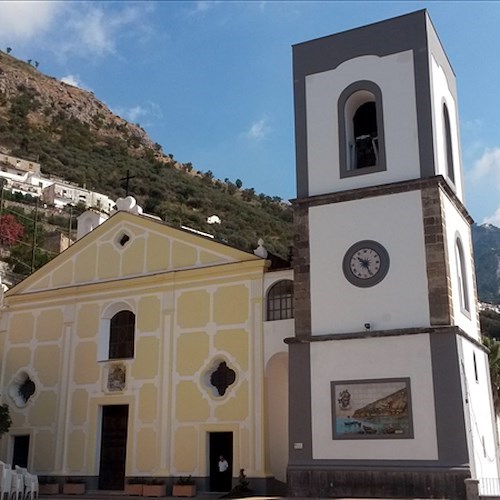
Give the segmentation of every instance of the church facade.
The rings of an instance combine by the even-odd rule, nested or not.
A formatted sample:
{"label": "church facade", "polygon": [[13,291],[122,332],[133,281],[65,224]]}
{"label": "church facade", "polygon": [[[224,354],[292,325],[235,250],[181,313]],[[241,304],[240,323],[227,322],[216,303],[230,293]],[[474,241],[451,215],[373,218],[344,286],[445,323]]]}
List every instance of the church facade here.
{"label": "church facade", "polygon": [[421,11],[294,46],[294,69],[297,176],[295,270],[296,325],[294,338],[288,339],[290,360],[290,425],[289,494],[301,497],[425,497],[464,498],[480,478],[498,478],[498,444],[490,387],[488,357],[480,338],[470,226],[472,221],[465,208],[455,76],[426,11]]}
{"label": "church facade", "polygon": [[107,220],[99,220],[99,214],[85,213],[81,221],[86,233],[75,244],[7,293],[1,310],[0,331],[2,364],[1,381],[3,400],[10,405],[14,425],[0,444],[2,460],[24,466],[40,475],[54,476],[62,482],[67,477],[83,479],[90,490],[123,490],[127,478],[162,478],[171,483],[177,476],[192,476],[203,491],[218,491],[217,462],[223,454],[235,479],[242,468],[256,491],[281,487],[286,482],[287,440],[287,350],[283,339],[293,333],[291,269],[271,270],[262,247],[254,254],[243,252],[200,235],[174,228],[146,216],[132,213],[124,207]]}

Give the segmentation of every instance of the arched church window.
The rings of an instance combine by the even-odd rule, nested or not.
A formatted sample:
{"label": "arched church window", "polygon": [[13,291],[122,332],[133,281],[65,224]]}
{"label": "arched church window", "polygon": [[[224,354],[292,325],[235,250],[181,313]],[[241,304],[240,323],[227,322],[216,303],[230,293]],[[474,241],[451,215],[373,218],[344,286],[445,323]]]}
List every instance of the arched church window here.
{"label": "arched church window", "polygon": [[110,320],[109,341],[109,359],[134,358],[135,327],[135,314],[130,311],[124,310],[115,314]]}
{"label": "arched church window", "polygon": [[445,102],[443,105],[443,117],[445,140],[446,158],[447,170],[447,174],[449,179],[453,182],[455,182],[455,178],[453,156],[451,129],[449,114],[448,109]]}
{"label": "arched church window", "polygon": [[460,304],[462,311],[468,313],[470,312],[469,289],[467,279],[467,270],[465,262],[465,257],[461,240],[457,236],[455,248],[456,254],[457,272],[459,292]]}
{"label": "arched church window", "polygon": [[340,177],[346,177],[385,170],[385,156],[383,123],[382,94],[379,87],[373,82],[367,81],[360,81],[352,84],[344,90],[340,96],[338,104],[339,130]]}
{"label": "arched church window", "polygon": [[293,280],[281,280],[272,285],[267,294],[267,320],[270,321],[288,319],[293,318]]}
{"label": "arched church window", "polygon": [[351,150],[351,164],[353,169],[376,166],[378,158],[378,138],[376,114],[376,107],[374,101],[369,101],[361,105],[354,114],[353,119],[353,135],[350,146]]}

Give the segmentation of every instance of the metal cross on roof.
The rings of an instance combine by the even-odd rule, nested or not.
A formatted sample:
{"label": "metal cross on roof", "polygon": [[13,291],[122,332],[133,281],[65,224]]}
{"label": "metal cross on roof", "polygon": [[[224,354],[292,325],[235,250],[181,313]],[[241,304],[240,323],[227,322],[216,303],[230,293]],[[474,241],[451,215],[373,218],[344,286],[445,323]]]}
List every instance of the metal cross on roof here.
{"label": "metal cross on roof", "polygon": [[121,182],[125,181],[125,185],[126,195],[127,197],[129,194],[129,183],[130,179],[132,179],[136,177],[137,176],[130,176],[130,173],[128,169],[127,168],[127,173],[126,177],[120,179],[120,183]]}

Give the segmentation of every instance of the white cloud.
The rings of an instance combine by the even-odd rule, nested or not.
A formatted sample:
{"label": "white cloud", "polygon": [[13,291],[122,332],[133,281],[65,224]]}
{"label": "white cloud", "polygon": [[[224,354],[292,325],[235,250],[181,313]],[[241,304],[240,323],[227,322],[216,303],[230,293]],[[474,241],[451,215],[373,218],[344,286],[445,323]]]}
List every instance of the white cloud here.
{"label": "white cloud", "polygon": [[480,207],[483,213],[490,213],[492,214],[484,217],[482,223],[490,223],[500,228],[500,205],[498,205],[500,186],[500,147],[494,148],[482,149],[482,153],[479,158],[475,160],[471,169],[467,174],[467,178],[471,187],[471,193],[475,197],[477,206]]}
{"label": "white cloud", "polygon": [[489,183],[495,183],[500,189],[500,148],[495,148],[491,149],[486,149],[481,157],[475,161],[470,174],[471,181],[477,182],[483,180],[487,177]]}
{"label": "white cloud", "polygon": [[0,45],[4,50],[8,45],[13,49],[12,54],[16,54],[16,47],[35,43],[40,47],[49,48],[58,58],[69,58],[74,56],[95,58],[117,53],[120,42],[124,37],[134,37],[134,40],[142,40],[149,34],[151,29],[146,17],[154,10],[154,4],[149,2],[133,3],[105,3],[62,1],[0,1],[0,18],[2,22],[0,33]]}
{"label": "white cloud", "polygon": [[475,118],[477,119],[469,120],[465,120],[461,121],[461,126],[464,131],[471,133],[471,132],[475,132],[479,133],[482,131],[483,125],[483,121],[479,119]]}
{"label": "white cloud", "polygon": [[271,129],[267,122],[268,122],[268,118],[263,118],[255,122],[251,125],[248,131],[244,134],[246,138],[259,141],[267,137],[271,131]]}
{"label": "white cloud", "polygon": [[189,11],[190,16],[191,15],[197,15],[202,16],[207,12],[214,8],[217,4],[221,3],[220,0],[198,0],[195,4],[194,8]]}
{"label": "white cloud", "polygon": [[79,88],[87,90],[92,90],[86,86],[81,80],[79,76],[77,75],[68,74],[68,75],[61,77],[61,81],[65,83],[73,86]]}
{"label": "white cloud", "polygon": [[113,112],[128,121],[132,123],[137,123],[140,118],[162,118],[162,113],[160,107],[155,103],[149,101],[142,105],[137,105],[129,108],[123,107],[119,107],[113,108]]}
{"label": "white cloud", "polygon": [[46,33],[51,29],[58,15],[63,11],[65,7],[63,2],[42,1],[4,1],[0,3],[0,18],[2,21],[0,33],[0,44],[11,46],[15,55],[15,50],[16,44],[23,44],[30,41],[34,38]]}
{"label": "white cloud", "polygon": [[484,218],[483,223],[488,223],[500,228],[500,206],[499,206],[494,213],[490,216]]}

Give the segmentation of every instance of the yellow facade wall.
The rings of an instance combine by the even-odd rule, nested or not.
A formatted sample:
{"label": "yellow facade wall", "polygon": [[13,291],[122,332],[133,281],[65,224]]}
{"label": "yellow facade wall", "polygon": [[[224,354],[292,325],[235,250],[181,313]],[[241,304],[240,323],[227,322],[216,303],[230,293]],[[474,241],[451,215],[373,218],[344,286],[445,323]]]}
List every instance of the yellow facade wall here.
{"label": "yellow facade wall", "polygon": [[95,338],[99,330],[99,308],[98,304],[85,304],[78,308],[76,326],[76,333],[78,337],[83,339],[88,338]]}
{"label": "yellow facade wall", "polygon": [[55,464],[55,437],[53,432],[48,430],[38,430],[34,437],[34,448],[35,450],[33,463],[34,469],[39,473],[51,474],[54,470]]}
{"label": "yellow facade wall", "polygon": [[159,353],[159,341],[157,337],[142,337],[136,341],[136,346],[135,359],[132,366],[132,377],[138,379],[150,379],[156,377],[158,373],[159,363],[158,365]]}
{"label": "yellow facade wall", "polygon": [[154,233],[150,233],[147,240],[146,265],[147,272],[155,272],[164,269],[168,269],[170,253],[170,241]]}
{"label": "yellow facade wall", "polygon": [[194,267],[197,262],[197,252],[196,248],[191,245],[187,245],[178,241],[173,242],[172,258],[173,268],[181,268]]}
{"label": "yellow facade wall", "polygon": [[20,370],[25,368],[30,365],[31,361],[31,349],[28,347],[13,347],[9,349],[9,355],[7,359],[6,366],[5,376],[6,378],[5,383],[9,384],[16,373]]}
{"label": "yellow facade wall", "polygon": [[51,345],[45,345],[41,344],[35,349],[33,366],[40,381],[44,386],[54,386],[58,384],[60,376],[61,349],[59,345],[49,344]]}
{"label": "yellow facade wall", "polygon": [[242,381],[234,397],[227,398],[228,400],[216,408],[215,415],[219,421],[243,421],[249,416],[249,400],[248,381]]}
{"label": "yellow facade wall", "polygon": [[195,427],[191,426],[188,427],[184,426],[177,429],[174,436],[174,467],[179,474],[188,474],[195,470],[197,466],[198,450],[197,451],[198,436],[198,432]]}
{"label": "yellow facade wall", "polygon": [[161,313],[161,304],[159,298],[155,296],[148,296],[140,299],[139,302],[137,314],[137,326],[139,331],[144,332],[154,332],[160,327]]}
{"label": "yellow facade wall", "polygon": [[214,294],[214,302],[213,306],[214,316],[214,322],[218,324],[239,324],[247,321],[249,312],[249,291],[247,287],[243,285],[235,285],[233,286],[226,286],[218,288]]}
{"label": "yellow facade wall", "polygon": [[180,293],[177,302],[177,317],[178,325],[182,328],[199,328],[205,326],[210,320],[210,294],[203,290]]}
{"label": "yellow facade wall", "polygon": [[158,398],[158,390],[154,384],[144,384],[140,391],[139,400],[139,419],[143,423],[152,423],[156,420],[157,416]]}
{"label": "yellow facade wall", "polygon": [[69,472],[73,474],[81,473],[84,469],[85,462],[86,436],[85,432],[81,430],[75,430],[69,433],[68,442],[67,464]]}
{"label": "yellow facade wall", "polygon": [[11,430],[17,428],[21,428],[25,427],[27,419],[25,414],[20,411],[13,405],[11,405],[10,412],[12,423]]}
{"label": "yellow facade wall", "polygon": [[[100,406],[111,404],[129,404],[129,422],[127,476],[153,475],[158,469],[183,474],[206,474],[207,437],[202,428],[208,424],[218,431],[234,433],[235,464],[239,463],[238,450],[241,444],[249,463],[255,460],[254,445],[237,426],[251,420],[252,398],[247,379],[255,342],[250,294],[251,280],[246,273],[252,264],[242,263],[243,271],[232,262],[239,254],[230,248],[225,256],[223,247],[211,253],[213,242],[204,242],[197,247],[189,235],[188,244],[136,228],[126,231],[137,236],[122,249],[114,243],[121,230],[115,231],[80,251],[59,267],[54,266],[51,277],[41,281],[59,286],[76,285],[75,281],[89,283],[49,292],[38,304],[34,299],[32,311],[10,313],[7,336],[9,354],[5,357],[4,382],[8,382],[21,369],[33,374],[39,387],[33,401],[23,410],[11,409],[17,429],[33,428],[33,467],[39,472],[75,475],[98,475]],[[127,383],[123,392],[110,393],[103,378],[107,374],[110,361],[97,359],[102,309],[120,302],[129,304],[136,314],[135,359],[123,361],[127,368]],[[228,360],[228,365],[237,372],[237,379],[224,397],[214,397],[210,387],[205,387],[208,368],[219,358]],[[212,267],[123,280],[124,275],[201,265],[206,265],[225,262],[220,275]],[[68,377],[63,370],[63,348],[69,352]],[[56,449],[63,455],[56,457]]]}
{"label": "yellow facade wall", "polygon": [[176,418],[180,421],[187,422],[200,421],[204,421],[208,418],[210,413],[208,401],[202,397],[205,396],[201,393],[195,383],[190,381],[182,381],[177,384],[176,391]]}
{"label": "yellow facade wall", "polygon": [[73,261],[67,261],[62,264],[59,268],[54,271],[52,275],[52,286],[59,287],[71,283],[73,278]]}
{"label": "yellow facade wall", "polygon": [[230,330],[222,330],[217,332],[215,336],[214,343],[216,349],[230,353],[237,361],[242,370],[248,370],[249,352],[249,336],[248,331],[241,329],[232,329]]}
{"label": "yellow facade wall", "polygon": [[144,428],[146,429],[139,429],[137,433],[137,444],[138,442],[137,450],[136,467],[140,473],[150,473],[156,469],[158,465],[157,462],[157,443],[158,441],[156,432],[152,429]]}
{"label": "yellow facade wall", "polygon": [[81,342],[75,347],[74,356],[73,378],[75,383],[82,384],[96,383],[99,379],[99,367],[96,361],[97,359],[97,346],[95,342],[89,341]]}
{"label": "yellow facade wall", "polygon": [[97,252],[97,248],[95,245],[88,247],[80,253],[75,261],[75,281],[80,283],[85,282],[91,282],[95,277],[96,272]]}
{"label": "yellow facade wall", "polygon": [[61,309],[53,309],[41,311],[36,321],[36,338],[40,341],[55,341],[61,338],[63,330],[63,317]]}
{"label": "yellow facade wall", "polygon": [[206,265],[219,262],[220,260],[220,256],[218,255],[213,254],[209,252],[204,251],[200,251],[200,262],[204,265]]}
{"label": "yellow facade wall", "polygon": [[88,418],[89,396],[87,389],[77,389],[72,392],[71,397],[71,414],[70,418],[73,425],[81,425],[85,423]]}
{"label": "yellow facade wall", "polygon": [[34,399],[34,402],[30,405],[29,418],[29,424],[34,427],[52,426],[57,419],[57,395],[54,391],[44,390],[38,393]]}
{"label": "yellow facade wall", "polygon": [[34,318],[32,313],[13,313],[10,323],[8,327],[8,334],[9,342],[13,344],[20,343],[26,343],[30,341],[33,335],[34,323]]}
{"label": "yellow facade wall", "polygon": [[143,258],[145,247],[145,242],[143,238],[136,238],[127,244],[123,253],[122,262],[122,275],[136,275],[144,271],[144,258]]}
{"label": "yellow facade wall", "polygon": [[120,256],[114,245],[110,243],[99,245],[97,261],[98,266],[98,277],[101,279],[109,279],[115,277],[120,276]]}
{"label": "yellow facade wall", "polygon": [[206,364],[209,353],[210,340],[209,335],[205,332],[193,332],[181,334],[177,342],[177,373],[182,376],[193,375],[200,369],[200,367]]}
{"label": "yellow facade wall", "polygon": [[33,286],[33,290],[43,290],[47,289],[50,285],[50,276],[46,276],[46,277],[41,279],[34,285]]}

